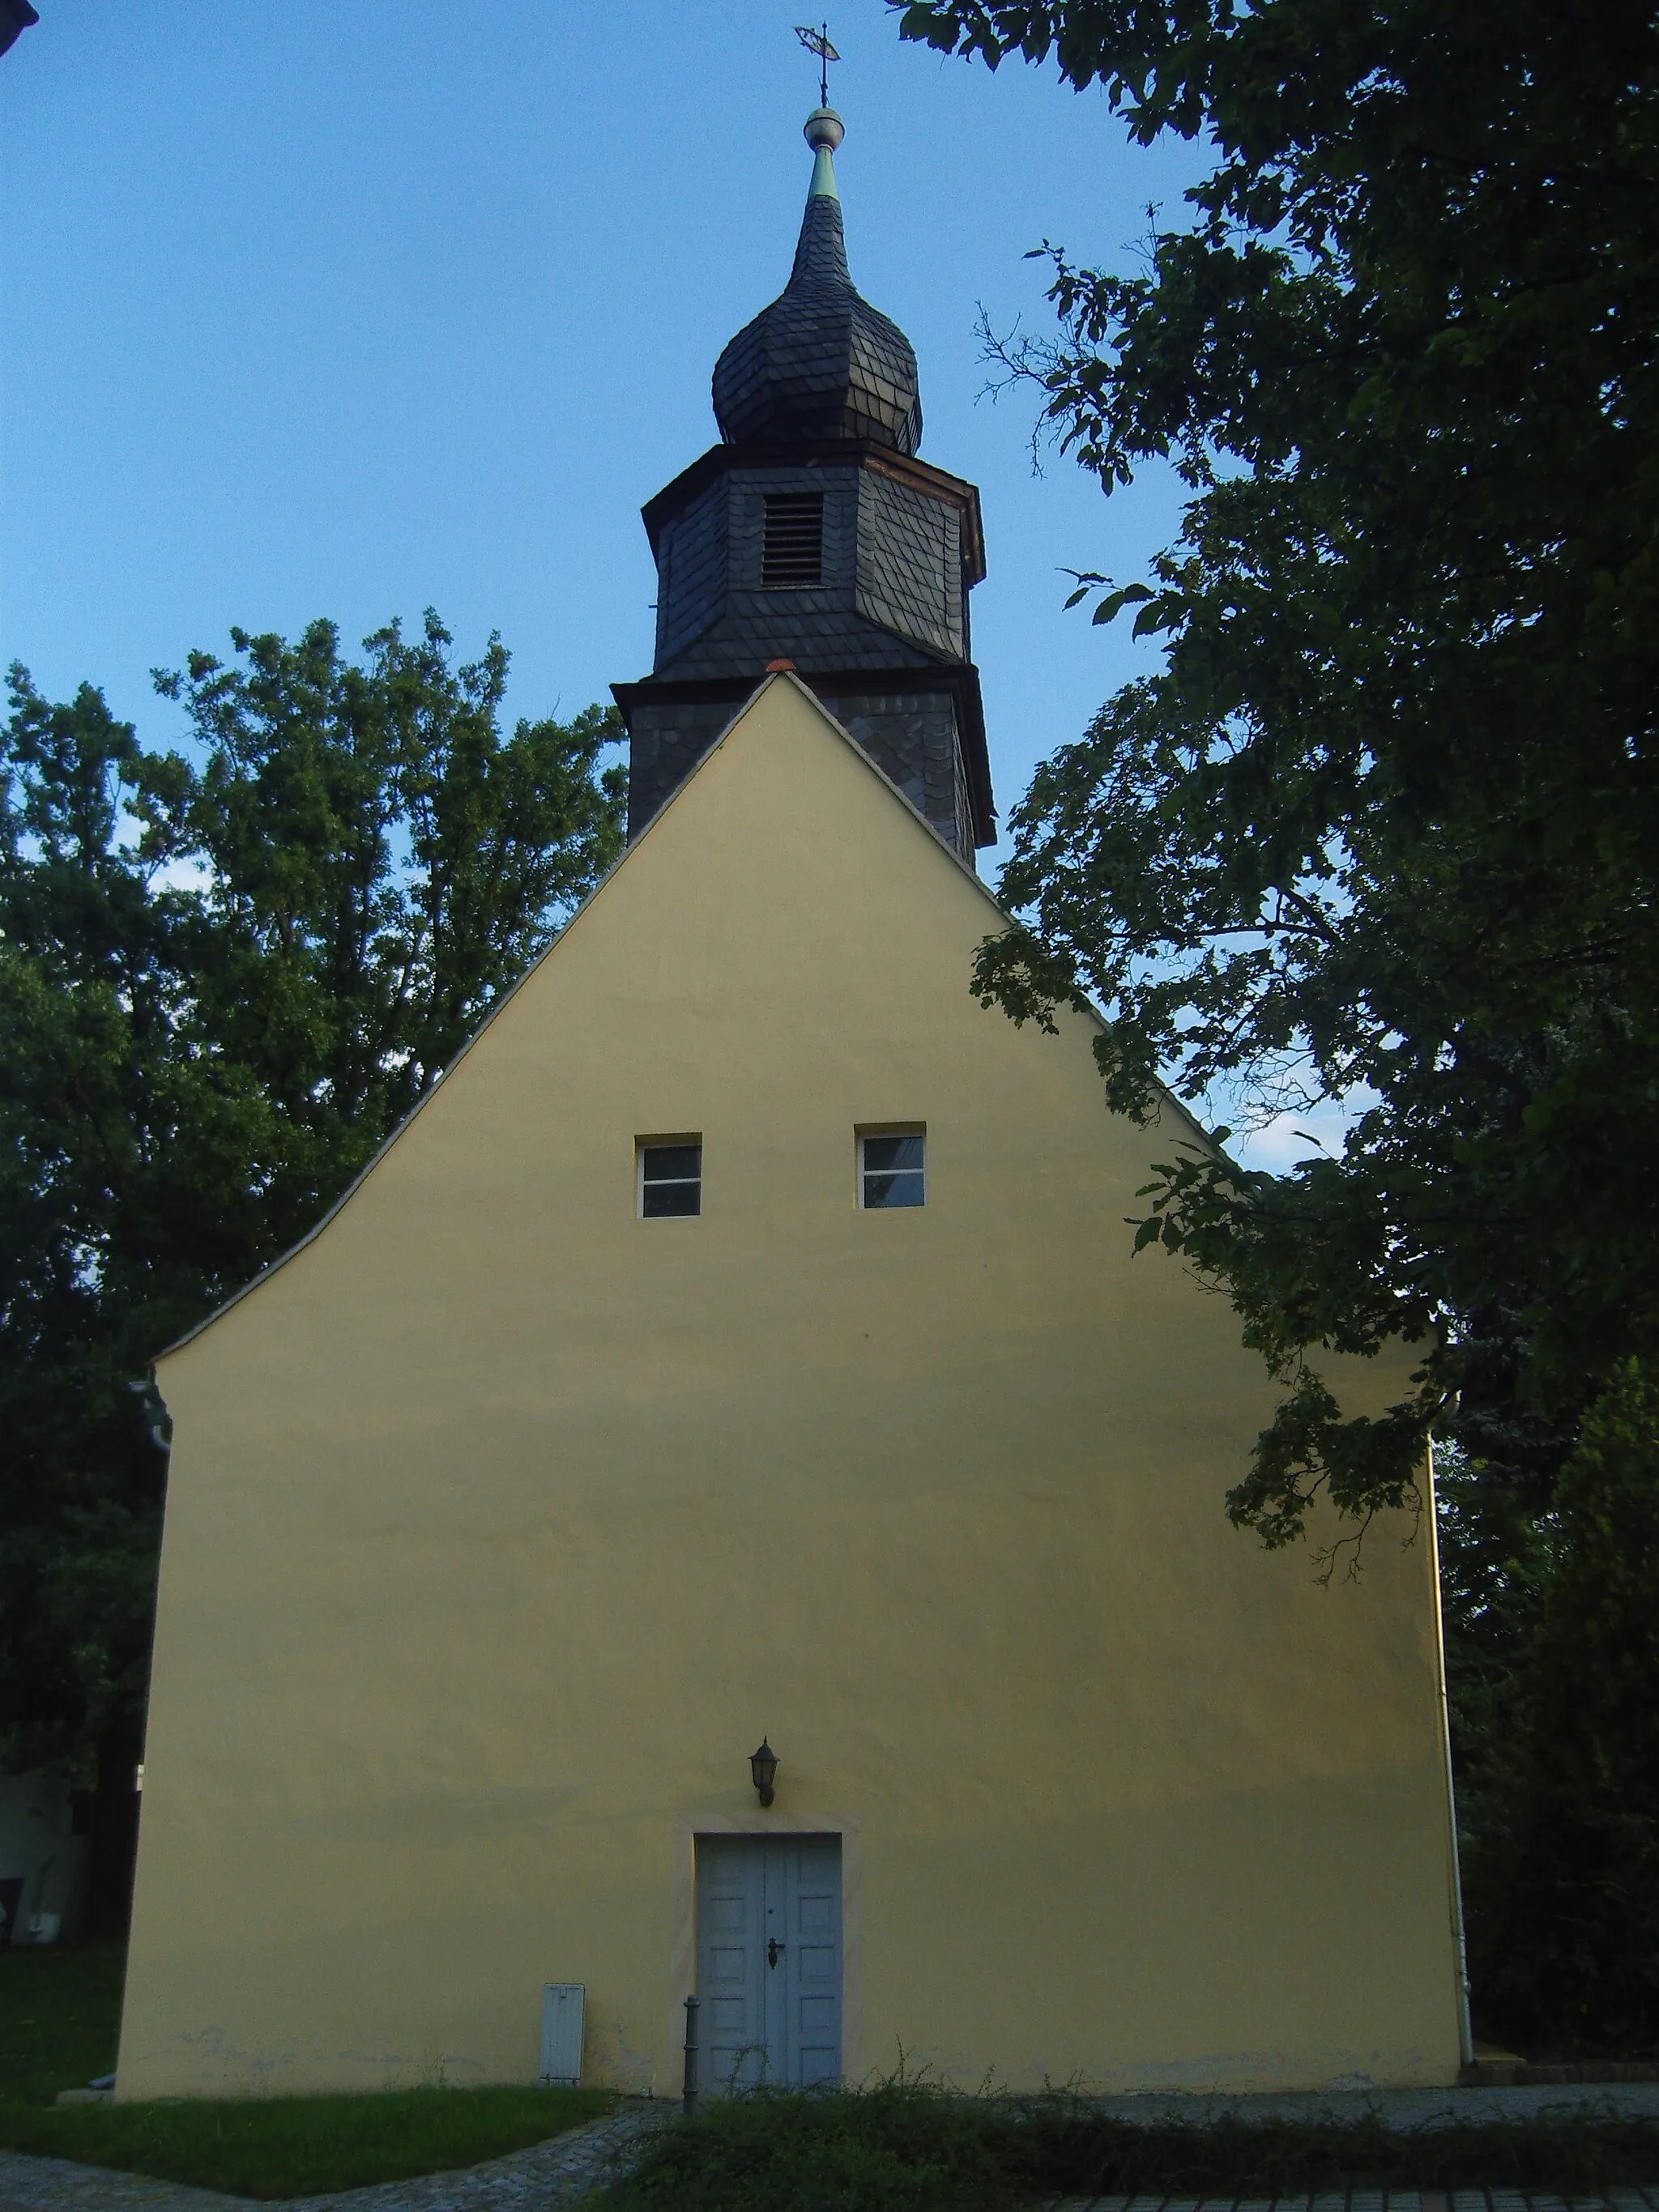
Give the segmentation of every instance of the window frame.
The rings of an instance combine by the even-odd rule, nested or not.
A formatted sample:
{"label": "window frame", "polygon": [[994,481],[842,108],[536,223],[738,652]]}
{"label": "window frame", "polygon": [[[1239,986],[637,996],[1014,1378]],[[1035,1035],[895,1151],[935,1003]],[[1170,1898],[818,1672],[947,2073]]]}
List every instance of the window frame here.
{"label": "window frame", "polygon": [[[643,1220],[701,1218],[702,1206],[704,1142],[701,1133],[685,1133],[635,1137],[635,1218]],[[690,1212],[647,1214],[644,1205],[647,1183],[645,1168],[647,1152],[696,1147],[697,1154],[697,1171],[695,1177],[664,1177],[654,1179],[654,1188],[683,1188],[690,1184],[696,1189],[696,1206]]]}
{"label": "window frame", "polygon": [[[912,1121],[856,1125],[854,1155],[856,1204],[860,1212],[896,1212],[926,1210],[929,1203],[929,1176],[927,1123]],[[913,1137],[921,1140],[922,1150],[921,1165],[915,1169],[867,1169],[866,1164],[865,1148],[866,1140]],[[921,1197],[915,1204],[870,1206],[866,1196],[866,1177],[871,1174],[917,1176],[921,1178]]]}

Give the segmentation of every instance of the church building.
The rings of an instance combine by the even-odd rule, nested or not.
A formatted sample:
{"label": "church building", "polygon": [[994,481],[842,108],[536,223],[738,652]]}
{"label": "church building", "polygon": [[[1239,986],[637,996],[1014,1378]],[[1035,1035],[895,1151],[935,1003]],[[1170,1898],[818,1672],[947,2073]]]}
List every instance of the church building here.
{"label": "church building", "polygon": [[[826,107],[808,120],[813,180],[787,287],[720,356],[713,391],[721,439],[644,509],[659,579],[653,672],[617,688],[630,738],[629,843],[619,864],[315,1232],[156,1364],[175,1435],[165,1532],[118,2098],[563,2080],[676,2095],[692,1996],[703,2087],[862,2080],[904,2063],[961,2082],[1231,2090],[1450,2082],[1461,2060],[1456,1902],[1431,1533],[1372,1529],[1361,1578],[1321,1587],[1306,1552],[1266,1553],[1222,1510],[1275,1398],[1229,1306],[1162,1254],[1132,1258],[1125,1216],[1171,1140],[1200,1141],[1173,1100],[1154,1131],[1107,1113],[1086,1014],[1062,1009],[1053,1036],[980,1007],[969,990],[974,949],[1002,920],[973,866],[994,823],[968,600],[985,567],[975,489],[923,459],[916,362],[904,335],[853,289],[832,160],[842,125]],[[1362,1366],[1343,1378],[1356,1405],[1394,1395]]]}

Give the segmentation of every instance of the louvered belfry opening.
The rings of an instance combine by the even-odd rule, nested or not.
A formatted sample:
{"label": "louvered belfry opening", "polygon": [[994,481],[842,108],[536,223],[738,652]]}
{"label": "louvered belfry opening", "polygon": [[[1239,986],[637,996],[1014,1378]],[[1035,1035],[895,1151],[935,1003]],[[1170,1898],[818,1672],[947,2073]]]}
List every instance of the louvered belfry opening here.
{"label": "louvered belfry opening", "polygon": [[769,494],[764,496],[761,580],[764,589],[816,586],[822,581],[823,496],[821,492]]}

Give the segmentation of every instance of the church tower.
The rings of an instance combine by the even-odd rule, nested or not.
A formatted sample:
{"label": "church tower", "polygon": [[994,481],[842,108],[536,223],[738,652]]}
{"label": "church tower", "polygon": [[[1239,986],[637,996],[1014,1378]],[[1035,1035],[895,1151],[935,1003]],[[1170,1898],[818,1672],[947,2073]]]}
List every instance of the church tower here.
{"label": "church tower", "polygon": [[659,574],[655,657],[648,678],[613,687],[630,737],[629,841],[636,837],[692,771],[772,663],[787,662],[947,844],[967,863],[996,836],[979,679],[970,655],[968,594],[985,572],[977,489],[916,458],[922,422],[915,353],[902,331],[860,297],[850,280],[832,155],[844,135],[840,117],[821,106],[805,125],[815,165],[792,272],[783,293],[730,341],[714,369],[713,403],[722,439],[642,509]]}

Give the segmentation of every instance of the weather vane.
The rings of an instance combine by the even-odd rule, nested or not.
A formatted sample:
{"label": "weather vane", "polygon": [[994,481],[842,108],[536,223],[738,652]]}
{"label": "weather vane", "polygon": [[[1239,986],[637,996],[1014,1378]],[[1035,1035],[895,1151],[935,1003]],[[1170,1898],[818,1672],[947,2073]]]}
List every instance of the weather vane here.
{"label": "weather vane", "polygon": [[801,25],[794,26],[796,35],[805,47],[819,59],[820,65],[820,106],[828,106],[827,69],[830,64],[842,58],[829,40],[826,22],[821,30]]}

